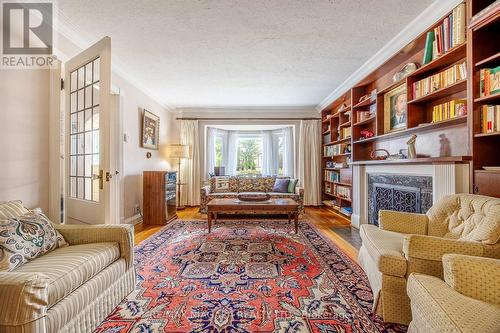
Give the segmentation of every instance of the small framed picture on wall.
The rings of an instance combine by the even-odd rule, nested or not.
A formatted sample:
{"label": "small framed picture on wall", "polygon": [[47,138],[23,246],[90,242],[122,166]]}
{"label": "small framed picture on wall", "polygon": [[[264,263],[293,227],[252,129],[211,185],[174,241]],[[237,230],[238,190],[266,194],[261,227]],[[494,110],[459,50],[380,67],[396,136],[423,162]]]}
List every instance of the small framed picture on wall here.
{"label": "small framed picture on wall", "polygon": [[395,88],[388,92],[384,96],[384,132],[387,133],[400,130],[403,130],[407,128],[407,96],[406,85],[404,84]]}
{"label": "small framed picture on wall", "polygon": [[157,150],[159,149],[159,132],[160,118],[154,114],[146,110],[143,110],[142,132],[141,139],[141,145],[143,148]]}

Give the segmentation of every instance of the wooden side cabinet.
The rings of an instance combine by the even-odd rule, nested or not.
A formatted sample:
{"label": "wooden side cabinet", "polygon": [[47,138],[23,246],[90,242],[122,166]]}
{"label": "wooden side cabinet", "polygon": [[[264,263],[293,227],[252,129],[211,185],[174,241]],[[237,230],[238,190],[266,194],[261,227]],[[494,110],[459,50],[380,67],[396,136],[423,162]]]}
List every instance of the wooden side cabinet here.
{"label": "wooden side cabinet", "polygon": [[500,197],[500,171],[484,170],[475,170],[475,193],[488,196],[496,197]]}
{"label": "wooden side cabinet", "polygon": [[164,225],[171,220],[177,218],[176,210],[177,204],[176,192],[177,172],[161,171],[144,171],[143,176],[143,225]]}

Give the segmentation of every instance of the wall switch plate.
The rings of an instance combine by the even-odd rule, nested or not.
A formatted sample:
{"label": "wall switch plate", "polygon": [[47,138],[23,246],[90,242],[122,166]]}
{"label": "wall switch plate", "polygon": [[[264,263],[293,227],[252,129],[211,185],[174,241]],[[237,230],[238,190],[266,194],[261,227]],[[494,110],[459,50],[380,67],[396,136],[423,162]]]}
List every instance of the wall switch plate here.
{"label": "wall switch plate", "polygon": [[123,136],[123,141],[127,143],[128,143],[130,138],[128,134],[125,133]]}

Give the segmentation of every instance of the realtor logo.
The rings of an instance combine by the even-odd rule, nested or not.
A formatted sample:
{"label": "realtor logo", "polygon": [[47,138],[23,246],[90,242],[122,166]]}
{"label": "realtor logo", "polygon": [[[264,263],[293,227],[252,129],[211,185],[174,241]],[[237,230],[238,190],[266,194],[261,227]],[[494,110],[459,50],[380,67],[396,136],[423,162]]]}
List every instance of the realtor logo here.
{"label": "realtor logo", "polygon": [[2,57],[1,66],[4,70],[5,68],[26,69],[43,69],[50,68],[54,62],[53,51],[54,44],[53,27],[53,3],[49,2],[18,2],[2,1]]}

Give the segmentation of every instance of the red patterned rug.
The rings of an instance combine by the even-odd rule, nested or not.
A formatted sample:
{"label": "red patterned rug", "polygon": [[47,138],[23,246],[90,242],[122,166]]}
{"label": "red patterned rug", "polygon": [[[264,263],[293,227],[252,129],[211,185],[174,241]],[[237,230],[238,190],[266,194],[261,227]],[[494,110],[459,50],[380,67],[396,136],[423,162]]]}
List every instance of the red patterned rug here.
{"label": "red patterned rug", "polygon": [[325,238],[307,222],[301,221],[299,235],[294,235],[292,225],[285,221],[271,220],[231,220],[218,223],[211,234],[207,234],[206,222],[179,220],[173,222],[135,248],[135,260],[138,282],[137,288],[116,308],[96,330],[96,332],[194,332],[207,333],[280,332],[346,333],[351,332],[406,332],[405,326],[384,325],[379,318],[371,312],[372,294],[363,270],[335,245]]}

